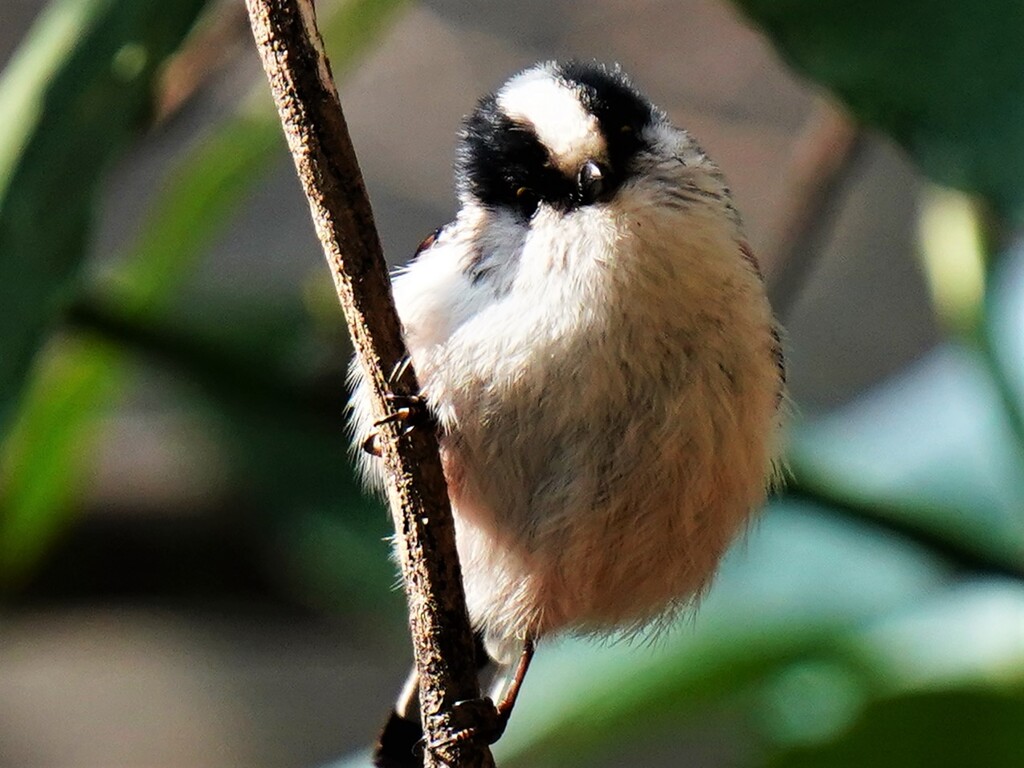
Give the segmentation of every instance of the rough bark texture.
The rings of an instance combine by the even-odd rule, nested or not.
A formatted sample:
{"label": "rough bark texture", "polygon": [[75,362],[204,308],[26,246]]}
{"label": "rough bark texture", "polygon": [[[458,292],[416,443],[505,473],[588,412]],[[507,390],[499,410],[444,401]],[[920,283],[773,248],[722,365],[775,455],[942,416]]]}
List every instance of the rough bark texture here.
{"label": "rough bark texture", "polygon": [[[381,247],[366,192],[316,22],[311,0],[246,0],[252,28],[318,235],[328,260],[361,364],[371,376],[376,411],[383,417],[387,412],[388,377],[406,354]],[[421,704],[427,742],[438,743],[467,725],[453,711],[454,703],[479,697],[472,635],[468,619],[455,544],[453,522],[435,436],[430,429],[416,430],[402,438],[394,424],[383,429],[381,446],[388,473],[388,493],[399,542],[399,553],[409,604],[411,633],[421,685]],[[425,766],[493,767],[489,749],[471,741],[426,749]],[[419,391],[411,365],[390,389],[399,395]]]}

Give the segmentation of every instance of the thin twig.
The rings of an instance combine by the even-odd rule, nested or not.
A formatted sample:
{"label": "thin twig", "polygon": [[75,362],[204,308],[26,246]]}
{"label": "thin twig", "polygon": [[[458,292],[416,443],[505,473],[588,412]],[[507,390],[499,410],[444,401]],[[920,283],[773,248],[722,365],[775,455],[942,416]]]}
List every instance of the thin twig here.
{"label": "thin twig", "polygon": [[831,102],[820,99],[796,144],[781,196],[784,203],[781,216],[775,227],[775,244],[767,249],[766,263],[770,265],[769,291],[776,314],[785,323],[811,274],[814,262],[823,249],[850,181],[863,140],[864,130],[839,107]]}
{"label": "thin twig", "polygon": [[[358,356],[371,381],[376,414],[383,417],[389,410],[384,396],[390,388],[397,394],[415,394],[419,389],[411,366],[391,385],[385,380],[406,354],[378,236],[366,192],[316,22],[312,0],[246,0],[253,31],[316,228],[332,272]],[[388,472],[387,489],[396,528],[399,557],[409,602],[411,632],[420,682],[421,711],[428,744],[424,766],[493,767],[489,749],[471,740],[430,747],[471,723],[460,722],[455,702],[479,698],[473,642],[455,546],[454,527],[435,435],[427,428],[399,437],[397,424],[384,427],[381,449]]]}
{"label": "thin twig", "polygon": [[826,483],[816,483],[798,475],[787,482],[787,487],[779,500],[814,504],[821,513],[867,525],[877,530],[920,547],[949,566],[961,572],[974,575],[992,576],[1024,580],[1024,554],[1012,546],[998,552],[990,546],[971,540],[951,530],[945,530],[929,524],[923,513],[909,514],[886,506],[858,500],[832,488]]}
{"label": "thin twig", "polygon": [[234,3],[222,3],[210,8],[180,50],[168,59],[162,69],[157,88],[153,121],[158,124],[170,118],[190,100],[208,80],[226,65],[243,47],[248,45],[247,21],[243,7]]}

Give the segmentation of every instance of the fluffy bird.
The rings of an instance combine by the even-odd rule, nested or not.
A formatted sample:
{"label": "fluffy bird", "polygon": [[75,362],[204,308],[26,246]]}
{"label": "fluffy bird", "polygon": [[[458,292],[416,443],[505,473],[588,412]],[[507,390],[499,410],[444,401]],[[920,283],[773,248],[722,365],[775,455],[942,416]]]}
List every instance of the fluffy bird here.
{"label": "fluffy bird", "polygon": [[[520,660],[497,709],[505,722],[537,639],[560,631],[627,635],[664,622],[704,592],[724,551],[762,503],[777,474],[778,434],[786,381],[779,332],[723,175],[694,139],[643,96],[620,69],[587,62],[545,62],[525,70],[479,101],[462,126],[456,158],[457,216],[424,241],[413,260],[393,277],[394,297],[430,424],[436,425],[450,494],[469,614],[489,656],[509,671]],[[378,746],[377,765],[402,765],[420,735],[413,676]],[[353,364],[352,426],[357,446],[375,431],[364,373]],[[369,482],[380,485],[380,461],[366,454],[361,466]]]}

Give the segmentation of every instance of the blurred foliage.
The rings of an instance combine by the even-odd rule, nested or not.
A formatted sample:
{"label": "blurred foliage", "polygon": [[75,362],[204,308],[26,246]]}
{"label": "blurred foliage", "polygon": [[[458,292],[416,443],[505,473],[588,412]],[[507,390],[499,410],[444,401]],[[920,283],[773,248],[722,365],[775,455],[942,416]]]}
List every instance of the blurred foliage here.
{"label": "blurred foliage", "polygon": [[799,485],[842,502],[874,510],[886,520],[906,524],[945,539],[993,568],[1024,570],[1024,479],[1016,444],[996,388],[979,353],[968,347],[948,343],[918,362],[896,380],[832,414],[794,427],[789,463]]}
{"label": "blurred foliage", "polygon": [[861,120],[878,127],[902,144],[934,180],[979,194],[1006,215],[1024,214],[1024,141],[1024,71],[1017,52],[1024,48],[1024,6],[1016,0],[909,0],[902,2],[868,0],[852,3],[841,0],[733,0],[770,37],[783,57],[796,69],[836,93]]}
{"label": "blurred foliage", "polygon": [[[0,452],[0,585],[18,583],[63,528],[74,509],[82,476],[88,471],[90,450],[98,421],[120,389],[123,377],[123,354],[108,344],[87,340],[58,338],[40,355],[29,391]],[[238,110],[199,142],[167,176],[132,246],[117,258],[118,270],[85,292],[100,295],[107,308],[141,322],[160,316],[197,260],[255,186],[265,168],[285,149],[280,126],[264,84],[258,82]],[[322,14],[321,26],[336,75],[341,77],[387,26],[405,0],[349,0]],[[250,478],[265,478],[247,441],[234,444],[238,470]],[[18,59],[32,59],[51,38],[45,20],[24,43]],[[34,128],[39,135],[54,131],[68,119],[58,105]],[[310,326],[293,313],[294,326],[284,328],[297,345],[296,334],[310,334]],[[58,185],[64,171],[60,166],[45,166],[50,185]],[[43,279],[30,288],[58,293],[61,288]],[[322,484],[323,506],[329,508],[334,498]],[[27,216],[25,226],[39,230],[37,217]],[[5,78],[15,79],[21,71],[13,63]],[[310,452],[314,462],[328,461],[317,449]],[[79,242],[79,261],[86,253],[85,239]],[[210,309],[228,298],[213,297]],[[290,480],[282,475],[280,488],[288,487]],[[37,251],[46,252],[45,243],[37,242]],[[334,450],[335,460],[344,457],[339,448]],[[268,371],[277,363],[267,359]]]}
{"label": "blurred foliage", "polygon": [[[830,0],[736,0],[793,66],[836,94],[857,116],[895,137],[933,180],[974,194],[931,189],[922,201],[920,255],[948,339],[928,356],[841,410],[796,424],[791,441],[792,491],[773,502],[746,542],[732,552],[700,612],[649,646],[570,639],[540,653],[511,726],[496,750],[503,765],[577,765],[648,742],[670,741],[709,711],[728,710],[736,715],[737,765],[1017,765],[1024,748],[1024,253],[991,234],[1015,223],[1024,195],[1024,9],[1012,0],[848,4]],[[317,603],[378,610],[394,579],[383,541],[387,518],[361,496],[350,471],[342,431],[344,345],[338,316],[325,323],[307,295],[281,295],[272,302],[201,293],[182,307],[178,289],[273,161],[284,157],[284,144],[263,80],[166,175],[132,242],[108,273],[83,281],[80,268],[90,257],[89,232],[104,172],[148,126],[158,73],[204,8],[201,1],[59,0],[46,12],[0,79],[7,120],[0,127],[0,431],[0,584],[9,589],[30,576],[77,508],[99,421],[121,393],[132,365],[171,372],[190,407],[199,408],[230,465],[227,487],[247,519],[239,520],[285,587]],[[319,10],[335,74],[342,75],[377,40],[404,0],[349,0]]]}
{"label": "blurred foliage", "polygon": [[31,360],[62,306],[75,293],[79,267],[84,260],[98,185],[109,164],[143,129],[151,113],[153,85],[160,65],[179,45],[205,4],[205,0],[179,0],[163,3],[141,3],[130,0],[60,0],[47,10],[0,80],[0,99],[6,114],[0,138],[0,305],[4,307],[4,322],[0,326],[0,434],[6,431]]}
{"label": "blurred foliage", "polygon": [[823,746],[796,748],[780,753],[768,762],[769,766],[791,768],[817,768],[824,765],[840,768],[854,768],[868,763],[879,768],[903,768],[909,765],[931,766],[936,768],[968,765],[987,766],[1013,766],[1021,760],[1021,734],[1024,730],[1024,685],[1004,692],[978,687],[923,692],[872,701],[867,710],[844,738]]}

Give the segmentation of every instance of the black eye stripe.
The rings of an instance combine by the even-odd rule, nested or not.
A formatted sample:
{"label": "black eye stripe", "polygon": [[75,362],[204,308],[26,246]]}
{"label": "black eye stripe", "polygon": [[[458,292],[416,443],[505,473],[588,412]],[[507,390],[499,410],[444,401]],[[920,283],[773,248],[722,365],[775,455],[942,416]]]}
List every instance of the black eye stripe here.
{"label": "black eye stripe", "polygon": [[613,70],[592,62],[572,62],[560,65],[558,71],[559,77],[570,87],[576,90],[585,109],[597,118],[608,147],[610,166],[620,174],[633,156],[644,147],[641,135],[643,130],[654,121],[654,110],[651,104],[638,93],[621,71]]}
{"label": "black eye stripe", "polygon": [[[530,125],[514,121],[500,110],[495,94],[483,98],[464,123],[459,145],[456,167],[460,194],[468,194],[486,206],[507,208],[526,218],[532,216],[541,201],[566,210],[585,203],[578,186],[578,169],[559,169],[552,163],[547,150]],[[640,133],[654,118],[653,107],[635,91],[622,74],[596,64],[571,62],[549,68],[550,73],[576,92],[584,108],[596,117],[608,149],[607,194],[612,194],[627,176],[632,158],[643,146]]]}
{"label": "black eye stripe", "polygon": [[530,218],[541,200],[553,202],[568,197],[573,190],[570,181],[551,164],[547,151],[531,127],[513,121],[498,108],[495,96],[491,95],[481,100],[477,108],[464,124],[457,162],[460,187],[485,205],[506,207]]}

